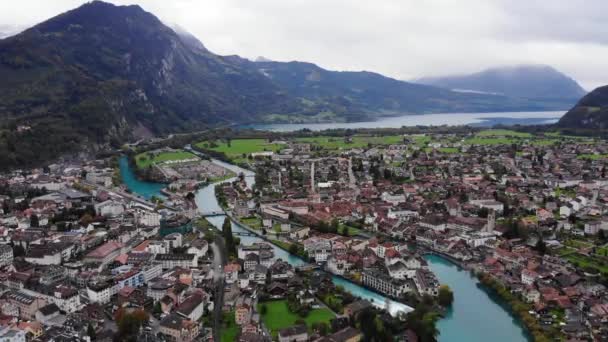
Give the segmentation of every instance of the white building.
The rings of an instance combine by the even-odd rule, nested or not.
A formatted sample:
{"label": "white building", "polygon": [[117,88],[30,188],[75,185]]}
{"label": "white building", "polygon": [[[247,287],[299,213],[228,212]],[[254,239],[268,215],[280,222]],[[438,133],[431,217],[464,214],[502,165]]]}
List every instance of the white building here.
{"label": "white building", "polygon": [[110,282],[102,282],[104,283],[89,284],[87,287],[87,296],[91,302],[104,304],[109,302],[112,295],[116,293],[117,291],[114,284]]}
{"label": "white building", "polygon": [[106,217],[115,217],[120,215],[126,210],[123,204],[117,201],[112,200],[108,200],[94,205],[95,210],[98,215]]}

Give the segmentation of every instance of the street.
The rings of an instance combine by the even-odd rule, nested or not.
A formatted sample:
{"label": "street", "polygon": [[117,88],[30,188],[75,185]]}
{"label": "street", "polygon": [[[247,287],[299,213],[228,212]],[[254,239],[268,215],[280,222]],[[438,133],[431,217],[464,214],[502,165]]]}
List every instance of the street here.
{"label": "street", "polygon": [[224,294],[224,279],[223,266],[226,265],[226,250],[223,238],[219,235],[215,235],[215,242],[211,245],[214,257],[212,265],[214,271],[215,293],[214,292],[213,335],[214,341],[221,341],[221,323]]}

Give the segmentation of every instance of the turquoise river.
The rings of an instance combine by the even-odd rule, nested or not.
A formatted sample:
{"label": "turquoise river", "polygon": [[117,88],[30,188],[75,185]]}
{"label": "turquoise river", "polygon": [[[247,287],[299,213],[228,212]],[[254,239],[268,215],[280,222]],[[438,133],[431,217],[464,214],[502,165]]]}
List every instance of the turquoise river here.
{"label": "turquoise river", "polygon": [[[528,335],[516,319],[500,304],[500,300],[488,293],[478,286],[478,281],[467,272],[461,269],[445,259],[438,256],[426,256],[427,260],[431,269],[435,272],[442,284],[447,284],[454,292],[455,299],[453,305],[444,318],[439,321],[438,328],[440,332],[439,341],[444,342],[508,342],[529,341]],[[342,286],[354,295],[371,301],[377,305],[388,309],[393,314],[399,312],[412,310],[408,306],[388,299],[381,295],[344,279],[337,277],[333,277],[334,283]],[[122,181],[129,190],[146,198],[160,194],[163,185],[138,180],[128,163],[126,157],[121,157],[120,164]],[[222,210],[215,199],[214,184],[201,188],[196,195],[196,200],[199,210],[210,211]],[[304,264],[303,260],[275,246],[275,257],[288,261],[292,265]],[[213,161],[238,173],[243,172],[250,187],[254,181],[254,174],[250,171],[242,169],[236,166],[215,160]],[[223,216],[208,218],[215,227],[220,228],[224,220]],[[247,244],[261,240],[256,237],[240,236],[241,241]],[[233,231],[245,230],[240,225],[233,223]]]}

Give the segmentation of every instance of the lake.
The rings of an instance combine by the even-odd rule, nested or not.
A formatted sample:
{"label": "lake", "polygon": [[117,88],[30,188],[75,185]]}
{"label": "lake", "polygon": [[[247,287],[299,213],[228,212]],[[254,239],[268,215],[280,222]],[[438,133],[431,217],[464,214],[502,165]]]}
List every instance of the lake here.
{"label": "lake", "polygon": [[393,117],[386,117],[375,121],[340,123],[322,123],[300,124],[261,124],[242,126],[243,127],[264,130],[284,132],[300,130],[305,128],[315,131],[342,128],[346,129],[367,128],[397,128],[405,126],[436,126],[447,125],[451,126],[464,125],[488,127],[500,124],[507,125],[527,125],[550,124],[557,122],[565,113],[564,111],[552,111],[550,112],[512,112],[490,113],[451,113],[416,115],[409,115]]}

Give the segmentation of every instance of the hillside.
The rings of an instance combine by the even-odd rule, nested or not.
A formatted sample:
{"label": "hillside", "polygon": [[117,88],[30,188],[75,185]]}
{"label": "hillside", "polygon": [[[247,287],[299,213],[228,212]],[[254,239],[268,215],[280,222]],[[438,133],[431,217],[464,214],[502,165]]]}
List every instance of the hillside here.
{"label": "hillside", "polygon": [[585,96],[571,109],[561,118],[557,125],[564,128],[583,129],[608,129],[608,86],[603,86],[594,90]]}
{"label": "hillside", "polygon": [[[179,36],[155,17],[136,6],[116,6],[101,2],[92,2],[48,20],[17,35],[0,41],[0,131],[0,165],[29,165],[85,145],[106,145],[112,142],[116,144],[131,136],[134,130],[139,129],[156,133],[193,129],[209,124],[219,124],[248,120],[259,113],[296,111],[299,105],[264,76],[236,65]],[[28,130],[19,132],[15,129],[21,125],[30,126]]]}
{"label": "hillside", "polygon": [[416,81],[417,83],[431,85],[455,90],[500,94],[511,97],[532,99],[559,106],[565,109],[572,105],[582,96],[586,94],[585,90],[574,80],[553,68],[549,66],[539,65],[522,65],[518,66],[493,68],[467,75],[423,78]]}

